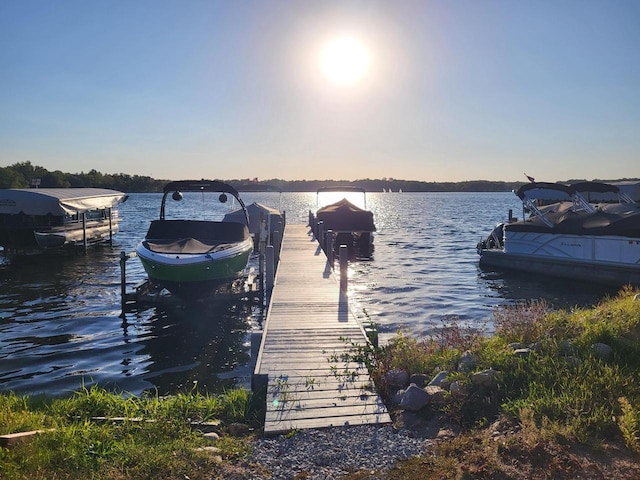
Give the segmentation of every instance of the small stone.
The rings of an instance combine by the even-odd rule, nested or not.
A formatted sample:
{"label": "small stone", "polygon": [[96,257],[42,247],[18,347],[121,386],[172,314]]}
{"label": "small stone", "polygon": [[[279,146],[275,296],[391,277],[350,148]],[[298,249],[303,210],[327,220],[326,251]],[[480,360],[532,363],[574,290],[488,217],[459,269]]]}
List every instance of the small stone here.
{"label": "small stone", "polygon": [[478,361],[478,356],[474,354],[468,350],[463,353],[458,363],[458,367],[460,371],[467,372],[472,370],[476,365]]}
{"label": "small stone", "polygon": [[427,384],[429,378],[427,375],[423,374],[412,374],[410,378],[410,383],[412,383],[422,388],[423,387]]}
{"label": "small stone", "polygon": [[215,432],[209,432],[202,435],[209,440],[216,441],[220,439],[220,436]]}
{"label": "small stone", "polygon": [[424,390],[418,387],[414,384],[411,384],[407,389],[404,394],[400,403],[400,407],[407,410],[412,411],[419,411],[429,403],[430,399],[430,395]]}
{"label": "small stone", "polygon": [[229,433],[233,436],[242,436],[246,435],[250,432],[250,428],[248,425],[241,423],[231,423],[228,427],[228,429]]}
{"label": "small stone", "polygon": [[442,388],[434,385],[430,385],[424,388],[424,389],[429,396],[430,397],[429,402],[440,405],[445,402],[445,395],[446,391]]}
{"label": "small stone", "polygon": [[430,386],[434,386],[443,387],[443,385],[446,381],[447,377],[450,373],[446,371],[441,371],[427,384]]}
{"label": "small stone", "polygon": [[456,380],[456,381],[452,382],[449,388],[450,391],[452,395],[458,397],[466,395],[467,391],[465,385],[463,385],[460,381]]}
{"label": "small stone", "polygon": [[399,369],[393,369],[384,374],[384,381],[392,387],[403,388],[407,387],[409,384],[409,375],[406,371]]}
{"label": "small stone", "polygon": [[400,405],[400,404],[405,393],[405,390],[403,389],[399,389],[401,390],[396,391],[392,398],[392,402],[396,405]]}
{"label": "small stone", "polygon": [[607,360],[612,356],[613,350],[609,345],[602,343],[596,343],[591,346],[591,349],[595,356],[603,360]]}
{"label": "small stone", "polygon": [[529,357],[532,352],[531,349],[527,348],[520,348],[514,350],[514,356],[522,358],[526,358]]}
{"label": "small stone", "polygon": [[216,454],[221,452],[222,451],[218,448],[213,446],[206,446],[204,447],[200,447],[195,449],[195,451],[201,452],[214,453]]}
{"label": "small stone", "polygon": [[455,437],[455,435],[453,431],[449,429],[440,429],[437,435],[437,438],[442,439],[449,439]]}
{"label": "small stone", "polygon": [[494,388],[497,384],[496,376],[498,372],[490,368],[476,373],[471,376],[471,380],[472,384],[477,386]]}
{"label": "small stone", "polygon": [[564,354],[569,353],[572,349],[572,345],[570,341],[566,340],[562,340],[558,346],[559,351]]}

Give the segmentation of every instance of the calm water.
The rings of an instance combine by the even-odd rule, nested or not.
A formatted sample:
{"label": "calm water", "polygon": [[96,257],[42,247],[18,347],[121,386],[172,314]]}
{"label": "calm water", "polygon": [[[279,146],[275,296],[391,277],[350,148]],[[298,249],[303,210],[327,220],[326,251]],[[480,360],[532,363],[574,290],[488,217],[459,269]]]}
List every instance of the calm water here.
{"label": "calm water", "polygon": [[[131,252],[144,235],[151,220],[158,216],[161,194],[131,194],[129,201],[120,207],[121,224],[113,247],[97,247],[82,255],[32,257],[0,267],[0,390],[33,393],[61,394],[95,382],[106,387],[137,394],[156,387],[161,394],[192,388],[194,384],[209,391],[217,391],[237,383],[245,384],[250,376],[250,332],[260,328],[260,311],[245,305],[220,301],[207,305],[155,308],[121,315],[119,252]],[[523,299],[543,298],[559,308],[592,304],[613,291],[584,284],[479,270],[475,244],[498,222],[506,218],[509,209],[521,215],[518,199],[511,193],[376,193],[367,195],[367,208],[373,211],[377,229],[373,260],[349,264],[349,293],[354,311],[379,323],[384,339],[402,328],[417,336],[427,335],[452,318],[473,326],[489,328],[494,307]],[[317,210],[316,193],[248,194],[242,195],[246,204],[256,201],[287,211],[288,222],[306,223],[309,210]],[[146,278],[138,259],[127,262],[127,282],[130,289]],[[321,204],[333,200],[321,197]]]}

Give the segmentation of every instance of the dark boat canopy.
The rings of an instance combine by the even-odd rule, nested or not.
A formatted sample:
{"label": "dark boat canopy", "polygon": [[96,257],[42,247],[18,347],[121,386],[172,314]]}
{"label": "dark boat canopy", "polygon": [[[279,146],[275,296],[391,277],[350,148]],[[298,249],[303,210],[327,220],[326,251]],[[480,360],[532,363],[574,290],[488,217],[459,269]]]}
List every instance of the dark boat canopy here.
{"label": "dark boat canopy", "polygon": [[237,197],[239,196],[238,191],[230,185],[220,181],[202,180],[183,180],[179,181],[174,181],[167,184],[164,188],[164,194],[176,191],[183,191],[198,192],[202,191],[209,192],[222,192],[229,193]]}
{"label": "dark boat canopy", "polygon": [[522,200],[540,199],[549,200],[562,200],[566,201],[571,199],[571,196],[575,193],[575,189],[571,186],[567,186],[562,184],[546,182],[536,182],[522,185],[516,192],[516,195]]}
{"label": "dark boat canopy", "polygon": [[540,200],[546,203],[564,201],[572,201],[583,204],[585,209],[590,210],[587,206],[590,202],[605,202],[634,203],[633,199],[619,188],[617,185],[594,181],[585,181],[567,185],[557,183],[541,182],[535,182],[523,185],[514,193],[524,202],[531,202],[535,200]]}
{"label": "dark boat canopy", "polygon": [[585,192],[608,193],[617,193],[621,190],[617,186],[610,184],[600,182],[586,181],[572,184],[571,188],[578,192]]}
{"label": "dark boat canopy", "polygon": [[373,220],[373,213],[369,211],[362,209],[353,204],[346,199],[343,199],[335,203],[325,206],[318,210],[316,216],[318,221],[323,221],[325,230],[356,232],[366,231],[371,232],[376,230]]}

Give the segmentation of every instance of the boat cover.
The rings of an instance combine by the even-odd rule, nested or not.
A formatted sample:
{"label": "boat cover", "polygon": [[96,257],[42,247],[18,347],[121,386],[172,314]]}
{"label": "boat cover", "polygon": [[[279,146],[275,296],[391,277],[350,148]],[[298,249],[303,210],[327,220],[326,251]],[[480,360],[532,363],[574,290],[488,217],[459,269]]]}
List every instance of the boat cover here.
{"label": "boat cover", "polygon": [[373,213],[358,207],[345,198],[339,201],[321,208],[317,212],[316,216],[318,221],[323,221],[325,230],[344,231],[356,232],[367,231],[372,232],[376,230],[373,220]]}
{"label": "boat cover", "polygon": [[64,188],[54,189],[45,188],[41,189],[6,189],[0,190],[0,214],[7,214],[12,215],[21,213],[36,216],[50,214],[56,216],[71,214],[83,213],[88,211],[114,207],[119,203],[124,202],[128,197],[125,193],[109,189],[89,188]]}
{"label": "boat cover", "polygon": [[556,183],[542,182],[525,184],[518,189],[515,193],[522,201],[529,200],[564,201],[570,201],[575,191],[572,187]]}
{"label": "boat cover", "polygon": [[[277,209],[263,205],[257,202],[255,202],[247,206],[247,210],[249,218],[249,231],[254,234],[258,234],[260,231],[261,218],[264,218],[268,225],[270,225],[271,231],[268,233],[272,233],[277,227],[278,222],[283,223],[283,219],[281,214]],[[223,218],[223,222],[229,222],[244,223],[244,214],[241,208],[226,214]]]}

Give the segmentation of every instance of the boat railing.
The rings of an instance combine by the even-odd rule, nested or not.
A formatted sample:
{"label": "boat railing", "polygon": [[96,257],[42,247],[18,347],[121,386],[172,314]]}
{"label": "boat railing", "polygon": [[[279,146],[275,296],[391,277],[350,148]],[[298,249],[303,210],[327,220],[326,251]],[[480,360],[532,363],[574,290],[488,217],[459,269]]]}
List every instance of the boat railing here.
{"label": "boat railing", "polygon": [[576,191],[572,196],[573,206],[573,210],[577,212],[578,211],[583,210],[588,213],[595,213],[595,209],[581,194]]}

